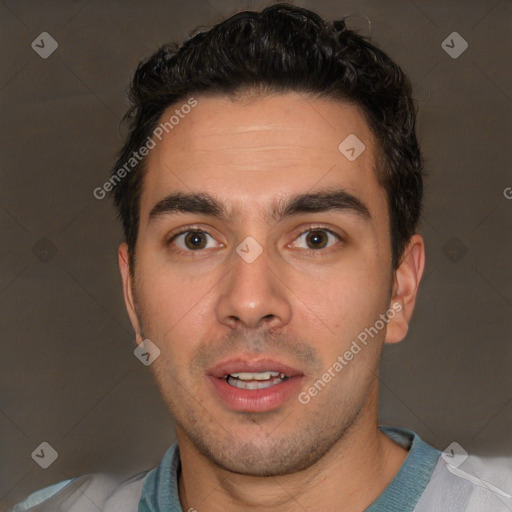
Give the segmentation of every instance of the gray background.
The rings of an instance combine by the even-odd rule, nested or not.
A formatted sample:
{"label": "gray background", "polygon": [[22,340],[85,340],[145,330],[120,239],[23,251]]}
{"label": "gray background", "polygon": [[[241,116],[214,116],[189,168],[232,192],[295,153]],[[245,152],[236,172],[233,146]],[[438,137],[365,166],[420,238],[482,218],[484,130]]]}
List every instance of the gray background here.
{"label": "gray background", "polygon": [[[219,1],[22,1],[7,0],[0,3],[0,15],[3,64],[0,77],[1,119],[0,195],[0,315],[2,347],[0,361],[0,508],[6,509],[29,492],[66,478],[103,469],[128,475],[154,466],[174,439],[173,421],[161,400],[150,373],[133,355],[134,338],[123,303],[115,250],[122,237],[108,199],[96,200],[91,191],[104,183],[122,139],[118,123],[126,108],[125,89],[138,62],[166,41],[183,38],[197,25],[216,22],[237,10],[262,7],[269,2]],[[441,450],[456,439],[469,453],[512,455],[512,347],[510,340],[512,306],[511,226],[512,200],[505,199],[504,190],[512,185],[511,163],[512,101],[511,46],[512,1],[390,1],[297,1],[332,19],[352,14],[347,25],[369,35],[371,29],[374,40],[404,68],[413,82],[419,106],[419,136],[426,159],[426,210],[420,231],[427,241],[427,266],[410,332],[403,344],[386,347],[382,368],[381,423],[408,426]],[[41,469],[30,457],[41,441],[49,442],[60,456],[47,470]],[[44,60],[30,46],[42,31],[50,33],[60,47]],[[451,58],[440,45],[455,30],[470,44],[458,59]]]}

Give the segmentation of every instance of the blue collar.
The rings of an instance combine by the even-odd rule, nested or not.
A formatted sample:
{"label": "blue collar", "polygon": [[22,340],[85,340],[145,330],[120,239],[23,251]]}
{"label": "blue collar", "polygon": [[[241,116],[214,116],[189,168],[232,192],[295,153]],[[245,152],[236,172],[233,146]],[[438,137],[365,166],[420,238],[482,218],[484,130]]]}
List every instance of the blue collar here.
{"label": "blue collar", "polygon": [[394,478],[374,502],[364,512],[413,512],[415,507],[424,491],[442,452],[425,443],[415,432],[406,429],[388,426],[379,426],[380,430],[398,444],[409,450],[409,454]]}
{"label": "blue collar", "polygon": [[[409,454],[398,472],[388,486],[375,501],[364,512],[413,512],[415,506],[426,488],[441,452],[422,441],[418,435],[408,429],[386,426],[379,426],[380,430],[397,443],[409,450]],[[179,447],[176,442],[166,452],[159,466],[150,471],[147,475],[144,482],[137,512],[183,512],[179,499],[178,486],[178,473],[180,465]]]}

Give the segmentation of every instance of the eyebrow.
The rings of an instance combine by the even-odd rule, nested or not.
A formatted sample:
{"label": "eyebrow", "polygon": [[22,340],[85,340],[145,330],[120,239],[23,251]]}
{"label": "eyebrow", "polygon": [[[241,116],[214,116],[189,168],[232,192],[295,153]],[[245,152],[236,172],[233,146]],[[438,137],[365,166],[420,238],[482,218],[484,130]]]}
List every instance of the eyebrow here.
{"label": "eyebrow", "polygon": [[[298,214],[335,211],[346,211],[356,215],[366,221],[371,220],[371,215],[367,206],[358,198],[344,189],[331,189],[296,195],[286,199],[278,199],[273,205],[267,216],[279,222],[285,218]],[[189,193],[177,192],[169,195],[156,203],[149,215],[148,223],[158,217],[183,213],[201,214],[218,218],[224,221],[232,219],[235,215],[213,196],[207,193]]]}

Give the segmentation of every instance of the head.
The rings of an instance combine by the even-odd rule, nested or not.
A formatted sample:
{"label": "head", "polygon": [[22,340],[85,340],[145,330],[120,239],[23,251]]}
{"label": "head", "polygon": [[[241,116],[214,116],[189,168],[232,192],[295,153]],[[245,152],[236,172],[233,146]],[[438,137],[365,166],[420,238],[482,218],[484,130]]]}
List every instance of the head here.
{"label": "head", "polygon": [[[148,337],[162,351],[151,367],[163,396],[175,416],[179,439],[222,467],[240,473],[263,475],[287,473],[312,465],[360,421],[376,420],[379,360],[383,343],[400,341],[405,336],[424,266],[423,240],[416,232],[422,200],[422,163],[415,132],[415,113],[409,82],[400,68],[375,46],[346,28],[342,21],[330,23],[308,10],[280,4],[257,12],[242,12],[178,45],[165,45],[138,67],[131,86],[130,131],[113,172],[113,194],[126,238],[119,251],[126,305],[139,342]],[[287,369],[290,378],[274,386],[285,391],[277,397],[270,393],[263,405],[244,398],[226,398],[224,372],[237,373],[237,364],[253,366],[253,370]]]}

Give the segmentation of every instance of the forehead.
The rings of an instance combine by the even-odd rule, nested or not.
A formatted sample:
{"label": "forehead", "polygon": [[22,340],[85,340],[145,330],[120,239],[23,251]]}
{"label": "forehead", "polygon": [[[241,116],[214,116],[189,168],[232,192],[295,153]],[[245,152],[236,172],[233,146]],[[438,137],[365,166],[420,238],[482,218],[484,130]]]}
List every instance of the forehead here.
{"label": "forehead", "polygon": [[[377,210],[385,199],[385,194],[377,182],[375,166],[375,140],[360,109],[355,106],[337,101],[320,99],[297,93],[287,93],[262,96],[246,96],[234,100],[224,96],[196,97],[197,105],[175,123],[150,152],[146,164],[146,172],[141,200],[141,219],[147,217],[154,204],[173,191],[194,192],[207,192],[224,199],[227,210],[233,213],[261,206],[264,202],[273,203],[284,196],[314,190],[315,186],[325,188],[341,186],[355,195],[365,197]],[[357,159],[351,161],[339,149],[340,143],[355,136],[366,147]],[[179,103],[169,108],[162,116],[161,122],[166,122],[180,107]]]}

